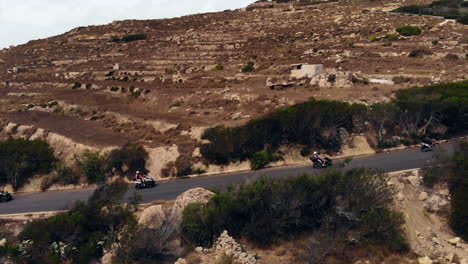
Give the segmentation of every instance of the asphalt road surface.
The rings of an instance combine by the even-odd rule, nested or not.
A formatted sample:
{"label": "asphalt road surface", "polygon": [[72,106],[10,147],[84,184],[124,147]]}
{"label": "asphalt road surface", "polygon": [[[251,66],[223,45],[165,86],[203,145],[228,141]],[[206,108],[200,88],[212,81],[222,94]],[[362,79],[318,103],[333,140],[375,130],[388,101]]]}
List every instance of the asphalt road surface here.
{"label": "asphalt road surface", "polygon": [[[311,164],[308,166],[297,166],[274,168],[257,171],[250,171],[182,179],[160,183],[156,188],[137,190],[143,197],[142,203],[146,203],[158,200],[167,200],[174,199],[180,194],[187,190],[198,187],[208,188],[221,188],[233,184],[239,184],[265,176],[273,178],[288,177],[292,177],[300,175],[304,173],[311,174],[319,173],[321,170],[314,169]],[[0,203],[0,215],[5,214],[13,214],[43,212],[65,210],[69,208],[78,200],[87,200],[95,189],[80,189],[78,190],[52,191],[39,193],[20,194],[14,195],[14,200],[7,203]],[[369,156],[355,157],[346,167],[346,169],[360,167],[377,168],[389,172],[418,168],[430,163],[434,156],[434,152],[428,152],[422,153],[418,147],[408,149],[376,154]],[[449,152],[453,151],[453,143],[445,143],[440,147]],[[337,160],[333,163],[338,164],[343,160]],[[133,192],[132,187],[126,198]]]}

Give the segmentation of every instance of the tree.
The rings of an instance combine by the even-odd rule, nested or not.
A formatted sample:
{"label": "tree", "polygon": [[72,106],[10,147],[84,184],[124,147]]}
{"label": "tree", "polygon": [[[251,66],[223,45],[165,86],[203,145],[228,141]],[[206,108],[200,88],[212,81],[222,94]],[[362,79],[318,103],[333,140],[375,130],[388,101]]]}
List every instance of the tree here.
{"label": "tree", "polygon": [[385,135],[386,126],[393,121],[395,117],[398,110],[397,106],[393,103],[377,103],[370,106],[369,120],[377,131],[378,135],[379,141],[382,141]]}
{"label": "tree", "polygon": [[113,150],[109,155],[108,159],[110,167],[116,169],[120,174],[129,176],[134,175],[137,170],[141,171],[144,173],[148,173],[148,170],[146,168],[146,161],[149,156],[147,152],[144,148],[140,143],[133,142],[129,142],[120,149]]}
{"label": "tree", "polygon": [[86,177],[89,183],[104,183],[110,171],[108,165],[107,160],[105,156],[98,153],[86,152],[76,161],[76,165],[81,173]]}
{"label": "tree", "polygon": [[15,190],[20,187],[32,176],[39,173],[49,173],[54,167],[56,160],[52,149],[47,142],[39,140],[9,139],[4,142],[0,142],[0,184],[11,184]]}

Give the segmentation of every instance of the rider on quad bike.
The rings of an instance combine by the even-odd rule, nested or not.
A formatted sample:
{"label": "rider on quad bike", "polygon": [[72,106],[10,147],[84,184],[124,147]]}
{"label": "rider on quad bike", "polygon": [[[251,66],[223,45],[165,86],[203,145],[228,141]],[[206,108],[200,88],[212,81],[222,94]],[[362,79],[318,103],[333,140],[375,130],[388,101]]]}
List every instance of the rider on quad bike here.
{"label": "rider on quad bike", "polygon": [[313,154],[313,157],[318,160],[321,164],[323,167],[325,164],[324,158],[323,160],[320,156],[320,153],[315,151]]}
{"label": "rider on quad bike", "polygon": [[136,180],[140,180],[143,187],[145,184],[144,177],[143,173],[139,172],[141,171],[136,171]]}

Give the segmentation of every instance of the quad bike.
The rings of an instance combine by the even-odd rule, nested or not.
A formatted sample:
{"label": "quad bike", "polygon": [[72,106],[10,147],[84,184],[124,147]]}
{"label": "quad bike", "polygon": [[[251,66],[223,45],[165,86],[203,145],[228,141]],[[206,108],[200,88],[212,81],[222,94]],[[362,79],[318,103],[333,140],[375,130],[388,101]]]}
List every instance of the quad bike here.
{"label": "quad bike", "polygon": [[440,147],[439,143],[435,142],[436,141],[432,141],[429,143],[421,143],[421,152],[428,152],[433,151],[438,147]]}
{"label": "quad bike", "polygon": [[11,194],[6,191],[0,191],[0,202],[7,202],[11,200],[13,200],[13,198]]}
{"label": "quad bike", "polygon": [[332,160],[328,158],[324,158],[324,163],[323,163],[318,159],[314,157],[310,157],[310,159],[313,163],[313,167],[317,169],[320,169],[332,166]]}
{"label": "quad bike", "polygon": [[142,179],[140,179],[136,178],[134,182],[135,188],[137,189],[148,188],[152,188],[156,186],[157,185],[155,179],[152,178],[148,176],[146,176]]}

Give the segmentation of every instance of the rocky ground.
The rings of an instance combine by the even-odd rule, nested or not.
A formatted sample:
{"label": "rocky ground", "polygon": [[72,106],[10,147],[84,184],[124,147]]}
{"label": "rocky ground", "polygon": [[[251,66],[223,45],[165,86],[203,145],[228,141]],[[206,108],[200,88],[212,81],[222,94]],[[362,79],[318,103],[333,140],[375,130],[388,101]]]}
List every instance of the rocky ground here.
{"label": "rocky ground", "polygon": [[[206,127],[220,124],[231,125],[240,124],[281,107],[304,101],[311,97],[365,103],[390,100],[394,91],[416,85],[468,79],[466,57],[468,49],[467,26],[440,18],[392,14],[383,12],[418,1],[340,1],[306,6],[294,4],[255,4],[243,9],[215,13],[192,15],[174,19],[116,21],[107,25],[77,28],[64,34],[46,39],[31,41],[27,44],[0,50],[0,138],[9,136],[44,139],[53,145],[58,156],[66,160],[86,149],[103,150],[115,148],[129,141],[141,141],[151,154],[150,175],[160,178],[174,176],[183,165],[200,163],[198,146],[203,142],[200,137]],[[291,66],[295,63],[324,64],[325,72],[313,78],[296,80],[290,78]],[[419,26],[424,31],[420,36],[402,37],[396,41],[384,40],[387,34],[394,33],[396,28],[406,24]],[[126,36],[130,34],[145,34],[147,39],[129,42],[111,42],[113,38]],[[243,73],[239,70],[250,61],[254,62],[255,71]],[[208,173],[242,168],[234,166],[230,168],[206,167]],[[420,50],[421,56],[409,56],[412,52]],[[270,84],[282,84],[273,88]]]}

